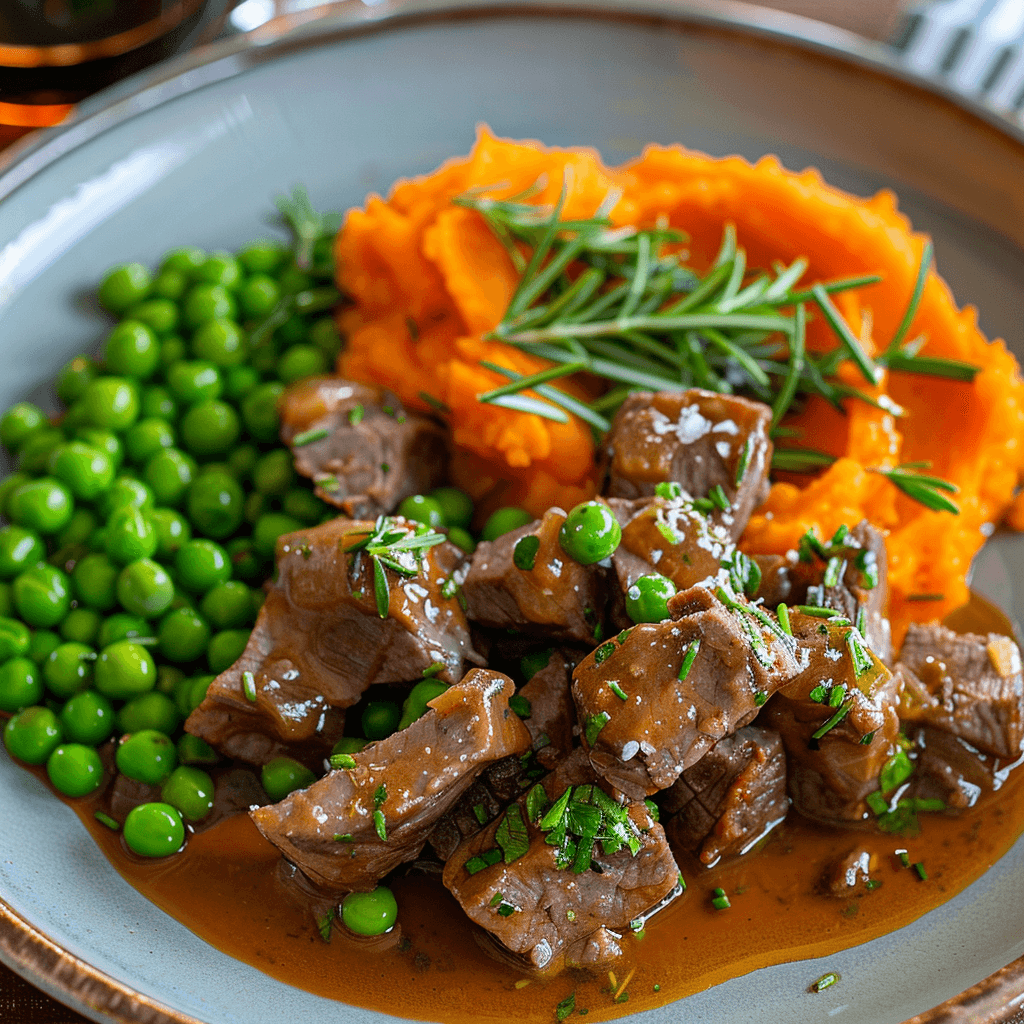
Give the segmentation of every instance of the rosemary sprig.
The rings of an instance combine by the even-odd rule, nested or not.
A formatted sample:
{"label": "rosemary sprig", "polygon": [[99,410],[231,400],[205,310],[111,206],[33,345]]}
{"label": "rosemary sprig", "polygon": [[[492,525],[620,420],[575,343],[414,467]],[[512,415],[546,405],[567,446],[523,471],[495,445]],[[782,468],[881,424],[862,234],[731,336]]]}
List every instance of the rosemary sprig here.
{"label": "rosemary sprig", "polygon": [[280,212],[282,218],[294,235],[294,263],[299,269],[306,270],[312,266],[313,252],[316,241],[323,236],[331,237],[337,232],[342,220],[342,215],[335,213],[320,214],[312,207],[305,187],[301,185],[294,186],[291,197],[284,196],[278,197],[275,204]]}
{"label": "rosemary sprig", "polygon": [[916,464],[907,464],[892,469],[870,468],[869,471],[885,477],[910,498],[929,509],[959,514],[959,506],[945,495],[958,493],[958,488],[955,484],[938,477],[919,472]]}

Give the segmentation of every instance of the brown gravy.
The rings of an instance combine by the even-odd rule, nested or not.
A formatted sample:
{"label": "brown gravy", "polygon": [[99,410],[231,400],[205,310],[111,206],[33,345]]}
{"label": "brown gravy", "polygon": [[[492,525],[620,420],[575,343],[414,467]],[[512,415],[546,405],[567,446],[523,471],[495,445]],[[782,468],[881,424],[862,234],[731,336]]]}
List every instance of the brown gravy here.
{"label": "brown gravy", "polygon": [[[568,972],[548,982],[530,981],[489,957],[476,943],[470,923],[437,878],[413,872],[392,884],[400,907],[401,940],[386,949],[355,940],[336,928],[329,943],[322,941],[312,915],[278,879],[278,852],[259,835],[247,815],[237,815],[191,838],[181,856],[149,862],[125,852],[120,837],[93,819],[94,804],[82,800],[72,804],[118,871],[140,892],[212,945],[282,981],[335,1000],[401,1016],[460,1024],[498,1018],[550,1023],[557,1004],[571,992],[591,1020],[605,1020],[659,1006],[761,967],[837,952],[902,927],[954,896],[990,868],[1024,830],[1024,770],[1012,772],[1003,787],[960,816],[922,815],[920,836],[907,838],[824,828],[790,816],[752,855],[708,870],[685,858],[678,860],[689,888],[682,898],[648,924],[645,935],[623,937],[625,956],[615,971],[615,990],[608,976]],[[827,869],[855,847],[869,850],[878,862],[871,875],[881,886],[858,897],[840,899],[822,894],[820,882]],[[1006,616],[978,597],[949,623],[964,630],[1012,632]],[[732,902],[728,910],[714,910],[711,901],[713,888],[723,887]],[[922,862],[928,877],[923,881],[895,855],[906,848],[911,863]],[[628,1000],[614,1001],[614,991],[627,980]]]}

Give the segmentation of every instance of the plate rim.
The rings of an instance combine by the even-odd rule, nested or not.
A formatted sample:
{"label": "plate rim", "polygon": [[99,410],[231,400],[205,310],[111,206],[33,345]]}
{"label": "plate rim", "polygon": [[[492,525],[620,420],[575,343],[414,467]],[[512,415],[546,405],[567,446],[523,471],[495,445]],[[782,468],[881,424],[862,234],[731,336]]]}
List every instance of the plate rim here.
{"label": "plate rim", "polygon": [[[902,66],[887,47],[826,23],[753,5],[739,0],[586,0],[578,5],[565,0],[343,0],[280,16],[250,32],[211,43],[136,74],[81,102],[69,120],[26,137],[0,154],[0,202],[69,153],[107,131],[147,111],[215,83],[225,81],[286,54],[325,43],[433,21],[545,16],[664,25],[680,30],[710,29],[787,46],[901,83],[960,111],[1024,149],[1024,128],[982,102]],[[115,1021],[119,1024],[204,1024],[199,1020],[140,993],[67,950],[19,914],[0,895],[0,961],[30,983],[76,1011],[99,1022]],[[1024,960],[1023,956],[956,996],[904,1024],[966,1023],[979,998],[996,996],[1008,1010],[985,1016],[985,1024],[1008,1024],[1024,992]]]}

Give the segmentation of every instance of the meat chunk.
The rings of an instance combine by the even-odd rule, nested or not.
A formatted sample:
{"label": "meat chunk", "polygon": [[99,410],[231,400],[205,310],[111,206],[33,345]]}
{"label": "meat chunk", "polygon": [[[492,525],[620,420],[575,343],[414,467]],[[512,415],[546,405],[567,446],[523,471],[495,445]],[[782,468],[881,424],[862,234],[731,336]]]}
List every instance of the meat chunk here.
{"label": "meat chunk", "polygon": [[[515,629],[529,635],[593,644],[597,627],[601,624],[606,600],[605,570],[598,565],[581,565],[564,552],[559,541],[559,531],[567,516],[563,510],[553,506],[541,519],[489,542],[481,542],[473,555],[463,587],[468,617],[482,626],[503,629]],[[528,542],[521,548],[518,565],[516,551],[522,541]]]}
{"label": "meat chunk", "polygon": [[873,862],[874,858],[867,849],[855,848],[828,867],[822,882],[822,888],[828,895],[838,898],[847,898],[864,895],[871,889],[871,871],[877,866]]}
{"label": "meat chunk", "polygon": [[911,624],[899,656],[899,663],[907,676],[907,686],[899,714],[905,721],[932,725],[964,740],[981,751],[1000,758],[1015,760],[1020,754],[1024,737],[1024,680],[1019,649],[1011,638],[998,634],[958,634],[938,624],[925,625]]}
{"label": "meat chunk", "polygon": [[712,519],[724,526],[734,541],[740,536],[752,512],[767,496],[772,447],[769,435],[771,408],[761,403],[692,388],[681,392],[635,392],[628,397],[617,413],[605,441],[604,454],[608,477],[606,493],[609,497],[634,498],[653,495],[658,482],[675,481],[693,498],[704,498],[720,486],[728,507],[713,509]]}
{"label": "meat chunk", "polygon": [[529,715],[523,720],[533,739],[533,747],[539,764],[551,769],[572,751],[577,724],[576,713],[571,690],[572,671],[580,657],[578,652],[560,648],[551,651],[546,662],[519,691],[519,696],[529,703]]}
{"label": "meat chunk", "polygon": [[789,807],[786,785],[786,761],[781,739],[776,732],[754,726],[747,726],[724,738],[684,773],[664,795],[661,806],[665,831],[674,849],[688,851],[709,868],[722,858],[744,854],[761,838],[784,819]]}
{"label": "meat chunk", "polygon": [[[202,703],[189,717],[185,728],[229,755],[260,764],[282,752],[302,751],[318,760],[342,732],[344,717],[340,710],[354,705],[370,684],[416,681],[430,666],[442,665],[437,677],[450,683],[462,677],[466,663],[481,661],[470,643],[467,623],[454,590],[465,560],[462,552],[447,542],[416,552],[399,554],[409,575],[384,568],[388,584],[387,617],[379,616],[373,567],[366,553],[348,554],[345,550],[375,529],[375,524],[341,519],[281,537],[277,545],[278,582],[271,585],[246,648],[239,660],[212,682]],[[415,525],[397,518],[388,521],[396,533],[411,536]],[[253,682],[247,693],[248,672]]]}
{"label": "meat chunk", "polygon": [[887,760],[896,752],[899,724],[897,709],[903,679],[893,676],[865,644],[858,630],[844,619],[828,620],[794,611],[789,616],[796,643],[796,657],[803,670],[779,688],[764,711],[764,723],[779,731],[786,749],[789,791],[795,808],[806,817],[829,823],[848,825],[868,825],[875,819],[865,799],[879,788],[879,775]]}
{"label": "meat chunk", "polygon": [[337,377],[322,377],[305,380],[291,387],[283,397],[281,439],[291,448],[297,472],[314,480],[318,497],[342,509],[352,518],[367,519],[392,512],[405,497],[429,491],[445,481],[448,453],[444,428],[427,417],[406,411],[397,397],[390,392]]}
{"label": "meat chunk", "polygon": [[[621,953],[617,941],[628,927],[642,927],[643,922],[681,893],[678,868],[660,826],[654,822],[643,802],[622,804],[599,784],[582,754],[573,756],[509,808],[503,816],[462,843],[447,862],[442,879],[466,912],[495,942],[503,958],[532,973],[553,974],[564,966],[599,965]],[[610,836],[602,841],[583,836]]]}
{"label": "meat chunk", "polygon": [[408,727],[351,755],[355,767],[338,769],[279,803],[255,809],[250,814],[263,834],[320,889],[333,892],[370,889],[398,864],[417,858],[437,820],[451,807],[488,765],[529,748],[529,735],[507,703],[515,688],[509,677],[486,670],[473,670],[461,681],[428,703],[431,710]]}
{"label": "meat chunk", "polygon": [[698,761],[719,740],[751,721],[776,686],[797,672],[790,641],[771,616],[719,591],[733,606],[732,610],[708,588],[698,586],[673,598],[668,605],[675,618],[658,623],[637,625],[596,649],[574,670],[573,693],[586,746],[596,772],[634,800],[672,785],[683,771]]}

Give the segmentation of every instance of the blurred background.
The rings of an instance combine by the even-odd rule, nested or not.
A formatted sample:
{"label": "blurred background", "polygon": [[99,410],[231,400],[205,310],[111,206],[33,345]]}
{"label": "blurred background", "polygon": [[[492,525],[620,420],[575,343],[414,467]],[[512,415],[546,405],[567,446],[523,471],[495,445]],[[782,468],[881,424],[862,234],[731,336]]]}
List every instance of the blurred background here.
{"label": "blurred background", "polygon": [[[254,31],[276,18],[295,24],[322,16],[333,6],[318,0],[0,0],[0,151],[36,131],[72,118],[77,103],[119,80],[219,38]],[[762,0],[757,4],[720,0],[721,8],[738,14],[755,12],[759,17],[806,17],[879,43],[906,66],[976,99],[1001,116],[1024,125],[1024,0]],[[78,1024],[85,1020],[52,1000],[0,965],[0,1021],[21,1024]],[[693,0],[699,6],[714,10],[719,0]],[[342,0],[371,6],[387,0]]]}

